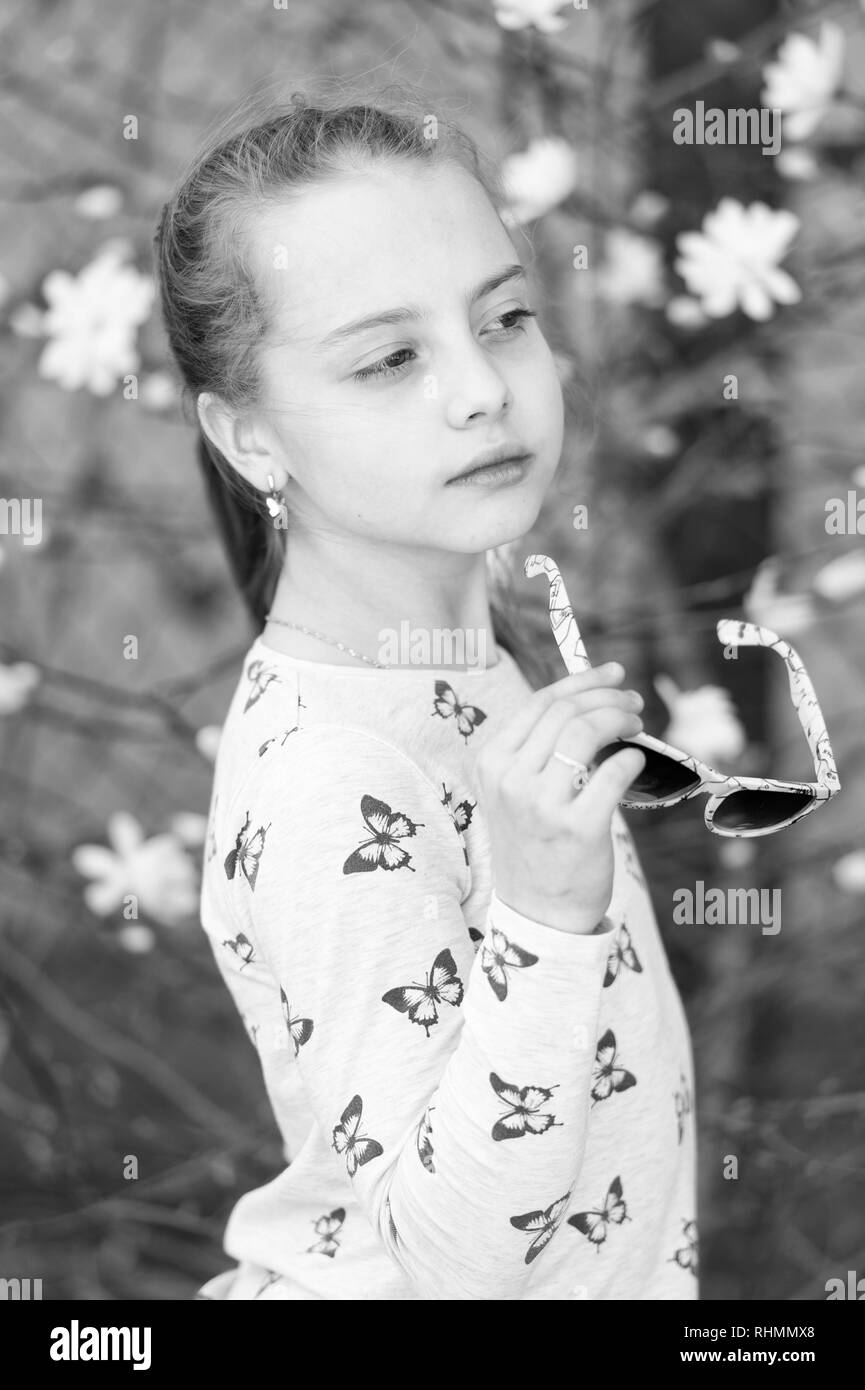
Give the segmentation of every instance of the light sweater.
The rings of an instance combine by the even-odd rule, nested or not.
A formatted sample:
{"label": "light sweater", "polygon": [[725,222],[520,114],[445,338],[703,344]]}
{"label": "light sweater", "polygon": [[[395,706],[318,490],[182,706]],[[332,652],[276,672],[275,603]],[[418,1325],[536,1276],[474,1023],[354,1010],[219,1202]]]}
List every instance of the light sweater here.
{"label": "light sweater", "polygon": [[352,1300],[694,1299],[698,1297],[693,1063],[689,1031],[629,831],[619,811],[614,818],[615,878],[607,919],[595,934],[569,934],[529,919],[500,902],[491,879],[491,847],[475,765],[477,751],[532,692],[511,655],[497,646],[485,671],[340,666],[293,658],[258,639],[250,647],[224,723],[215,765],[200,901],[202,925],[260,1060],[288,1165],[272,1181],[242,1196],[230,1214],[223,1247],[238,1265],[206,1283],[198,1297]]}

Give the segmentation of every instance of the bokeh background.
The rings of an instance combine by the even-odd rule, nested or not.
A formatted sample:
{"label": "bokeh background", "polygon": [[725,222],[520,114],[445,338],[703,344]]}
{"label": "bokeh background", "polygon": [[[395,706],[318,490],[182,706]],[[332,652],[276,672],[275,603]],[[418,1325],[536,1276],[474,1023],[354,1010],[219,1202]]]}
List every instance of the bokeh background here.
{"label": "bokeh background", "polygon": [[[736,842],[706,833],[701,802],[654,816],[629,813],[695,1041],[700,1162],[700,1264],[704,1299],[825,1299],[825,1280],[865,1269],[865,388],[865,5],[735,0],[602,0],[557,6],[546,0],[318,0],[308,3],[76,0],[4,0],[0,8],[0,519],[0,1016],[0,1277],[42,1278],[44,1299],[183,1299],[229,1262],[219,1243],[232,1202],[283,1165],[255,1054],[217,973],[197,916],[198,875],[216,740],[251,633],[211,524],[153,296],[150,245],[161,203],[209,124],[264,77],[303,91],[324,76],[421,83],[435,111],[455,117],[506,170],[512,221],[533,270],[536,305],[573,405],[561,470],[533,535],[495,557],[550,680],[561,674],[546,615],[546,582],[524,580],[521,559],[538,548],[560,563],[593,660],[620,658],[648,700],[647,726],[733,771],[809,778],[811,766],[777,657],[757,650],[726,660],[713,632],[718,617],[745,617],[776,629],[801,651],[823,704],[844,790],[829,806],[779,836]],[[701,880],[708,886],[781,888],[782,930],[769,936],[756,925],[676,926],[672,894]],[[768,156],[755,144],[676,144],[674,111],[721,107],[783,111],[782,147]],[[845,527],[826,530],[831,498],[844,500]]]}

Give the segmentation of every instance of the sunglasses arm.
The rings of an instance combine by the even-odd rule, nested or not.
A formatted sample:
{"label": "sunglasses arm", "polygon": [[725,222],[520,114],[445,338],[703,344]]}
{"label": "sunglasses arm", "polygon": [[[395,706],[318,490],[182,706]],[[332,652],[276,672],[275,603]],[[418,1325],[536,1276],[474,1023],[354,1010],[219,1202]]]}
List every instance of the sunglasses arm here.
{"label": "sunglasses arm", "polygon": [[552,559],[546,555],[533,554],[526,559],[524,569],[528,578],[544,572],[549,580],[549,609],[551,626],[568,673],[575,674],[590,669],[591,665],[574,615],[560,571]]}
{"label": "sunglasses arm", "polygon": [[825,723],[816,693],[800,657],[792,646],[770,629],[726,618],[716,624],[718,640],[726,646],[763,646],[774,650],[785,662],[793,704],[808,742],[814,763],[815,775],[819,783],[836,791],[840,788],[835,761]]}

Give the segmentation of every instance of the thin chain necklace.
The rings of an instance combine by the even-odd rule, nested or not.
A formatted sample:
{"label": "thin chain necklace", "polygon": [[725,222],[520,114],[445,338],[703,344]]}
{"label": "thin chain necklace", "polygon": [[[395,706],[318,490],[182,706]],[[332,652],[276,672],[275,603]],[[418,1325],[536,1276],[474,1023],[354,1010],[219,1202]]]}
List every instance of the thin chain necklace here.
{"label": "thin chain necklace", "polygon": [[336,647],[350,655],[378,669],[387,669],[387,665],[362,654],[349,646],[321,632],[309,628],[301,624],[277,618],[268,613],[265,620],[289,627],[317,638]]}

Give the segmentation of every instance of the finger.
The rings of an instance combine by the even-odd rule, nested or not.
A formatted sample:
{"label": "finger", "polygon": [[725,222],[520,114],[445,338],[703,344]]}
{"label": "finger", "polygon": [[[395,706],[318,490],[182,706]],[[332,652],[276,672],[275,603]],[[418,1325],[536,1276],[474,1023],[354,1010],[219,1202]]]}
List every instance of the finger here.
{"label": "finger", "polygon": [[[570,751],[573,745],[572,736],[567,733],[577,720],[596,714],[603,710],[618,710],[627,715],[638,716],[643,701],[635,692],[614,690],[607,687],[602,687],[559,701],[544,712],[518,751],[514,759],[527,775],[541,772],[547,765],[555,749],[577,759],[579,753]],[[633,733],[642,728],[640,720],[628,730]]]}
{"label": "finger", "polygon": [[573,803],[573,817],[583,830],[588,819],[599,828],[608,828],[615,811],[630,787],[645,765],[645,754],[637,748],[630,747],[604,760],[593,772],[587,784],[575,797]]}
{"label": "finger", "polygon": [[619,685],[624,678],[624,668],[618,663],[612,662],[586,671],[567,676],[556,682],[533,693],[502,730],[499,736],[502,751],[513,755],[522,745],[544,711],[566,697],[592,689]]}
{"label": "finger", "polygon": [[566,758],[589,769],[600,749],[620,739],[633,738],[644,730],[642,720],[631,710],[607,708],[591,712],[581,720],[567,726],[555,749],[551,750],[550,757],[542,775],[551,795],[558,802],[569,802],[575,794],[574,779],[579,769],[562,760]]}

